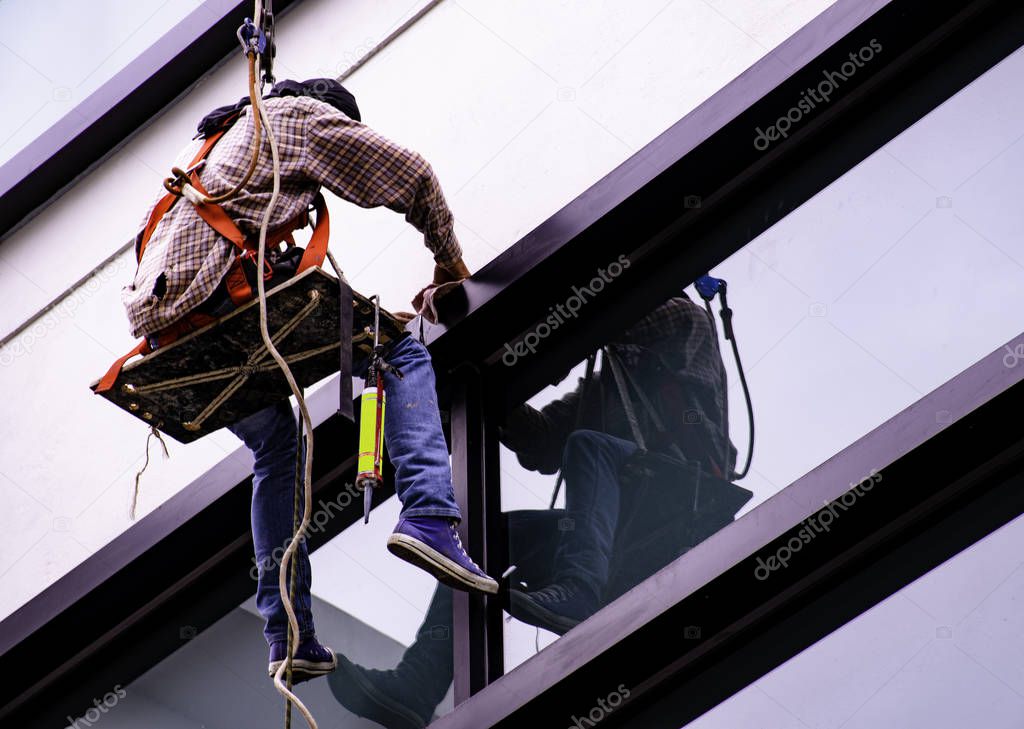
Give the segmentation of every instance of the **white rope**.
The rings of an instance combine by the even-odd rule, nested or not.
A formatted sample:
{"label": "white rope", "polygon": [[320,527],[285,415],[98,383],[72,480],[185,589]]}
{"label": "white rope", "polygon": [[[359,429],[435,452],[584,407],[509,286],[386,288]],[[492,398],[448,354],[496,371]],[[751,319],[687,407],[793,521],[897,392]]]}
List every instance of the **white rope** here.
{"label": "white rope", "polygon": [[[257,275],[261,335],[266,349],[278,364],[297,400],[306,435],[306,452],[304,468],[304,508],[302,520],[281,561],[279,571],[279,590],[291,630],[291,642],[288,648],[288,655],[293,656],[299,642],[299,627],[292,602],[288,593],[286,577],[289,565],[299,546],[305,539],[312,512],[312,472],[314,437],[313,425],[301,390],[297,384],[288,364],[274,345],[268,330],[265,283],[262,275]],[[263,126],[270,147],[273,166],[273,188],[271,198],[264,213],[260,230],[257,271],[264,271],[266,239],[272,212],[280,193],[280,164],[276,139],[270,125],[262,95],[256,94],[259,118]],[[316,721],[306,706],[285,685],[282,680],[290,660],[282,661],[273,679],[276,690],[299,710],[311,729],[318,729]],[[257,12],[260,5],[257,1]]]}
{"label": "white rope", "polygon": [[181,188],[183,196],[185,197],[196,206],[200,206],[208,202],[209,198],[198,191],[194,186],[187,182],[183,182]]}
{"label": "white rope", "polygon": [[[292,632],[292,643],[289,647],[289,654],[294,655],[299,643],[299,622],[288,591],[287,581],[288,567],[300,545],[305,540],[313,505],[312,490],[313,462],[313,425],[305,400],[288,363],[271,341],[266,322],[266,285],[261,274],[256,279],[259,295],[259,329],[266,349],[278,364],[299,404],[299,409],[306,434],[306,460],[303,472],[303,488],[305,492],[305,506],[302,512],[302,521],[282,559],[278,577],[278,586]],[[270,147],[270,156],[273,163],[273,191],[265,211],[259,233],[259,258],[255,269],[262,272],[266,255],[266,233],[270,223],[270,216],[281,192],[281,161],[278,157],[278,141],[273,136],[262,95],[257,93],[258,112]],[[285,699],[292,702],[311,729],[317,729],[316,723],[306,706],[282,681],[289,662],[285,659],[273,677],[273,685]]]}

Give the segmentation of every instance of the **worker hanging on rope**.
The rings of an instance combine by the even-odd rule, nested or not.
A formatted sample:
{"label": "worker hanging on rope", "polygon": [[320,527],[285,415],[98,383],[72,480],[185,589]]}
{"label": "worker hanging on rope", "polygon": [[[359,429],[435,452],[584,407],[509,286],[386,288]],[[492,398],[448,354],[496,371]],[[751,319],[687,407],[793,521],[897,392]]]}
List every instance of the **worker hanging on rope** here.
{"label": "worker hanging on rope", "polygon": [[[383,206],[401,214],[422,234],[436,264],[428,295],[414,302],[432,308],[431,293],[469,276],[453,227],[453,218],[431,166],[418,154],[389,141],[362,123],[354,96],[334,79],[313,79],[305,82],[281,81],[260,99],[269,129],[252,155],[260,125],[251,123],[253,96],[213,111],[200,122],[196,141],[183,154],[166,189],[187,198],[155,203],[145,217],[137,242],[140,263],[134,280],[122,293],[133,336],[144,336],[150,350],[164,346],[194,326],[200,326],[244,303],[249,276],[238,261],[251,268],[256,257],[251,248],[239,251],[258,234],[275,182],[267,136],[276,141],[281,185],[270,217],[265,276],[280,260],[277,246],[305,215],[322,187],[363,208]],[[395,490],[403,506],[399,521],[386,546],[393,554],[428,571],[442,582],[461,590],[494,594],[499,586],[467,556],[455,528],[462,516],[454,498],[449,460],[436,399],[434,375],[428,350],[409,335],[384,352],[386,367],[377,367],[388,402],[382,432],[395,473]],[[269,669],[273,675],[285,660],[288,620],[279,585],[279,566],[274,560],[293,535],[293,494],[298,454],[296,421],[287,400],[283,400],[228,427],[254,455],[252,530],[258,573],[257,606],[266,621],[265,636],[270,646]],[[328,673],[336,667],[336,655],[316,640],[310,601],[310,564],[305,543],[299,544],[293,563],[297,576],[294,603],[300,634],[293,665],[296,681]],[[234,195],[211,203],[249,177]]]}

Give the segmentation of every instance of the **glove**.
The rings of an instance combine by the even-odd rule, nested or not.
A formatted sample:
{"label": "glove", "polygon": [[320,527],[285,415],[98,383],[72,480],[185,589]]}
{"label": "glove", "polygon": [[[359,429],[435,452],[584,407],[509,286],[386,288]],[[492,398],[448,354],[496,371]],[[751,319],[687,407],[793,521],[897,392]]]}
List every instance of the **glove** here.
{"label": "glove", "polygon": [[422,289],[412,300],[412,305],[417,312],[432,324],[436,324],[438,320],[438,313],[436,307],[437,300],[461,285],[462,279],[439,284],[432,283]]}

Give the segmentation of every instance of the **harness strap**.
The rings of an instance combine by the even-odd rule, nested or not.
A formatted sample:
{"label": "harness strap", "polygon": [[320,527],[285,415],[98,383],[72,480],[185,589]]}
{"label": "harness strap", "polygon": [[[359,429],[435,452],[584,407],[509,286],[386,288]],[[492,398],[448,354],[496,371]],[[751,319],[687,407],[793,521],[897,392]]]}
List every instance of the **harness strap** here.
{"label": "harness strap", "polygon": [[[314,204],[317,216],[312,235],[298,266],[296,274],[301,273],[309,268],[322,265],[328,249],[330,227],[329,214],[323,194],[318,193],[314,200]],[[257,247],[258,241],[246,237],[222,207],[216,204],[195,205],[198,215],[220,234],[239,248],[241,255],[251,257],[258,251]],[[291,238],[294,230],[305,225],[308,221],[308,213],[302,212],[282,225],[268,236],[267,245],[271,247]],[[207,194],[198,177],[198,171],[194,171],[191,176],[193,186],[203,194]]]}
{"label": "harness strap", "polygon": [[[258,243],[246,237],[222,207],[217,204],[194,205],[198,215],[219,234],[239,248],[238,257],[256,260]],[[328,250],[330,226],[328,209],[323,194],[317,193],[314,204],[317,217],[313,231],[296,271],[296,275],[312,267],[322,265]],[[168,192],[155,206],[136,246],[137,261],[141,262],[142,255],[159,222],[177,201],[178,197]],[[194,311],[188,316],[157,333],[162,346],[201,326],[213,321],[212,317]],[[230,298],[239,307],[255,296],[240,265],[232,265],[225,279]],[[144,337],[132,350],[115,361],[97,385],[96,394],[110,390],[127,361],[137,355],[145,355],[153,351]],[[303,211],[268,235],[267,246],[272,247],[285,241],[294,246],[292,234],[295,230],[306,225],[309,220],[308,212]],[[221,131],[207,138],[189,166],[195,168],[207,155],[225,131]],[[204,195],[209,195],[200,181],[197,169],[192,169],[189,177],[193,187]],[[267,263],[268,271],[263,274],[268,279],[273,272]]]}
{"label": "harness strap", "polygon": [[[215,317],[201,312],[194,311],[155,334],[161,347],[171,343],[185,335],[216,321]],[[147,355],[153,351],[149,344],[148,339],[144,337],[132,350],[115,361],[97,385],[95,393],[105,392],[111,389],[127,361],[137,355]]]}
{"label": "harness strap", "polygon": [[[160,220],[173,206],[178,197],[168,192],[157,204],[154,208],[136,248],[137,262],[141,262],[142,255]],[[214,145],[225,132],[221,131],[207,138],[189,165],[190,168],[200,163],[208,154]]]}
{"label": "harness strap", "polygon": [[[219,234],[230,241],[244,254],[255,250],[255,246],[250,245],[245,236],[224,209],[218,204],[202,204],[193,206],[198,215]],[[191,185],[202,194],[208,196],[206,189],[200,182],[197,169],[190,174]]]}
{"label": "harness strap", "polygon": [[140,354],[145,355],[151,351],[147,339],[143,338],[132,350],[115,361],[100,381],[95,391],[97,393],[105,392],[111,389],[126,362],[133,357]]}
{"label": "harness strap", "polygon": [[317,218],[310,240],[307,245],[296,272],[298,275],[309,268],[322,265],[328,250],[330,227],[329,212],[323,195],[318,193],[314,201]]}

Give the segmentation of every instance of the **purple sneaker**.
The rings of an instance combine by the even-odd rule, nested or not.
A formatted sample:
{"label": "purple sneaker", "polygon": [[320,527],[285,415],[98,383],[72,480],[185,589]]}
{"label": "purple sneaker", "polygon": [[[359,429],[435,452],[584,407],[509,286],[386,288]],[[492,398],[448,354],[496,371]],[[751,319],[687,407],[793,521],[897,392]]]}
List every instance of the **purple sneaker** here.
{"label": "purple sneaker", "polygon": [[401,519],[387,542],[387,549],[400,558],[423,569],[434,576],[437,580],[455,589],[488,594],[497,594],[498,583],[481,570],[467,555],[460,541],[454,520],[439,516],[420,516]]}
{"label": "purple sneaker", "polygon": [[[295,684],[333,672],[337,666],[337,662],[334,652],[320,644],[314,636],[301,642],[297,648],[292,664],[293,670],[293,684]],[[278,641],[271,644],[270,649],[270,659],[268,670],[269,676],[274,676],[279,667],[284,663],[287,657],[287,641]]]}

